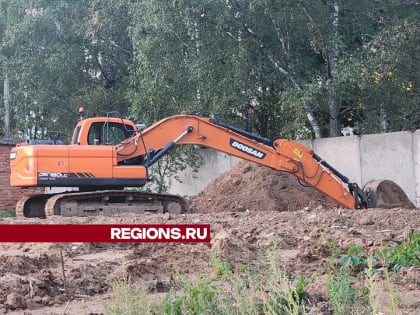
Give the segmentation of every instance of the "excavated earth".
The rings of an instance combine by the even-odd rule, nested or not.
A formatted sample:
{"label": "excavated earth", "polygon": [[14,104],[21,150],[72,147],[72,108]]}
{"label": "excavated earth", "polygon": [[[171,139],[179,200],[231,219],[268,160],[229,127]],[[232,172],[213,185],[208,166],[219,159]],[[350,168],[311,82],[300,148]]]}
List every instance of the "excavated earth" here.
{"label": "excavated earth", "polygon": [[[241,161],[235,168],[212,181],[201,193],[190,200],[190,213],[177,215],[162,214],[131,215],[108,217],[31,219],[24,220],[15,218],[1,219],[0,224],[37,223],[41,224],[58,223],[101,223],[105,224],[120,223],[138,224],[149,223],[210,223],[212,233],[211,244],[154,243],[0,243],[0,314],[103,314],[105,305],[111,301],[111,282],[129,279],[143,283],[152,295],[165,290],[170,282],[179,275],[189,278],[211,271],[212,265],[211,261],[216,252],[231,263],[248,263],[256,259],[259,249],[270,246],[274,238],[277,243],[280,263],[292,279],[298,275],[314,280],[305,288],[308,292],[307,307],[309,314],[332,314],[332,309],[326,295],[327,262],[331,261],[334,248],[346,252],[352,245],[361,245],[367,255],[384,246],[394,246],[401,243],[404,234],[420,230],[420,209],[375,209],[354,211],[342,208],[313,189],[301,186],[293,176]],[[400,299],[399,314],[420,314],[420,266],[406,269],[391,275],[392,288]],[[390,293],[382,286],[381,275],[377,274],[376,295],[380,301],[381,314],[390,314]]]}

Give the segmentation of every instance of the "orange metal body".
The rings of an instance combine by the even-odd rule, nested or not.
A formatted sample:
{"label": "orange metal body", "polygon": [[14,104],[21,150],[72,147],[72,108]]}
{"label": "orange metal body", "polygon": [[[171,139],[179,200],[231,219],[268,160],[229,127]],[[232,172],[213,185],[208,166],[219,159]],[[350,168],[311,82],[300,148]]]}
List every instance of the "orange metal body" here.
{"label": "orange metal body", "polygon": [[[135,124],[128,120],[106,118],[102,117],[80,120],[76,126],[71,145],[21,145],[11,150],[11,185],[16,186],[92,186],[101,187],[124,186],[143,186],[148,179],[147,168],[148,151],[158,152],[172,143],[173,145],[192,144],[208,147],[281,171],[289,172],[347,208],[355,208],[355,199],[343,182],[313,158],[311,149],[298,143],[282,139],[273,140],[272,145],[264,144],[231,130],[213,123],[211,119],[189,115],[177,115],[163,119],[141,132],[136,131]],[[130,129],[119,142],[115,143],[95,145],[92,133],[93,124],[103,124],[106,119],[115,127],[125,124]]]}

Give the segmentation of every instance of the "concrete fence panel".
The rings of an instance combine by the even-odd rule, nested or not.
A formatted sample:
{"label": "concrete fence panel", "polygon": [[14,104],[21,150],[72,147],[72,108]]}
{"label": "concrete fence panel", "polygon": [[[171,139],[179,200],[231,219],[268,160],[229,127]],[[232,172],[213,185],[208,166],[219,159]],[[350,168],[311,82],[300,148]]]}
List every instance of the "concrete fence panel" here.
{"label": "concrete fence panel", "polygon": [[[317,139],[312,141],[299,141],[304,145],[313,148],[315,152],[353,182],[357,183],[362,187],[367,181],[378,179],[386,179],[394,181],[404,190],[411,201],[420,207],[420,129],[414,133],[408,132],[401,132],[382,134]],[[170,192],[182,195],[194,195],[199,193],[213,178],[230,169],[240,160],[223,153],[210,149],[199,150],[205,164],[195,173],[188,169],[177,175],[183,183],[174,181]]]}
{"label": "concrete fence panel", "polygon": [[415,202],[418,207],[420,206],[420,130],[417,130],[413,135],[413,162],[414,172],[413,172],[415,184]]}
{"label": "concrete fence panel", "polygon": [[229,155],[212,149],[198,149],[198,152],[202,159],[203,164],[196,173],[190,167],[176,175],[180,181],[172,180],[172,184],[170,190],[171,193],[189,196],[196,195],[204,189],[209,184],[212,179],[229,170],[241,160],[241,159]]}
{"label": "concrete fence panel", "polygon": [[413,157],[413,134],[410,132],[394,132],[396,133],[365,135],[361,137],[360,145],[361,157],[361,174],[363,184],[370,180],[388,179],[393,181],[401,187],[406,193],[410,200],[415,201],[415,183]]}
{"label": "concrete fence panel", "polygon": [[[362,187],[368,180],[383,179],[388,179],[397,183],[406,193],[409,198],[419,207],[420,203],[420,129],[414,133],[408,132],[400,132],[381,134],[318,139],[314,140],[300,141],[304,145],[313,148],[315,152],[353,182],[357,183]],[[198,194],[209,184],[212,179],[229,170],[241,160],[237,158],[211,149],[197,149],[203,160],[203,164],[196,173],[189,168],[177,174],[179,181],[173,178],[170,193],[190,196]],[[4,164],[0,176],[0,183],[7,201],[3,199],[2,206],[10,207],[13,199],[6,191],[9,187],[8,180],[10,170],[8,166],[8,154],[10,146],[3,146],[1,155]],[[17,192],[17,188],[10,191]]]}
{"label": "concrete fence panel", "polygon": [[321,157],[341,173],[349,178],[350,182],[354,182],[360,185],[362,180],[361,175],[360,152],[359,143],[360,145],[359,136],[350,136],[346,137],[326,138],[314,140],[314,152]]}

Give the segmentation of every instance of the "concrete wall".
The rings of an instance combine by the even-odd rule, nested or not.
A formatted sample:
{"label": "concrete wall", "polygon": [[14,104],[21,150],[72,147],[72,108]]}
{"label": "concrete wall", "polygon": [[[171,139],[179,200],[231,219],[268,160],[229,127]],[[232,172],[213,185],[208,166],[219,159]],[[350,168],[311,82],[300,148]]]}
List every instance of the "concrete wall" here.
{"label": "concrete wall", "polygon": [[[362,187],[367,181],[377,179],[388,179],[397,183],[406,193],[410,199],[420,208],[420,129],[414,133],[408,132],[400,132],[381,134],[318,139],[311,141],[302,141],[304,145],[311,147],[316,153],[350,179],[350,181],[358,183]],[[188,169],[179,175],[183,183],[174,182],[170,192],[182,195],[197,195],[215,177],[228,170],[240,160],[231,156],[209,149],[199,150],[204,160],[204,164],[195,175]]]}
{"label": "concrete wall", "polygon": [[[301,141],[305,145],[313,148],[316,153],[350,179],[362,186],[369,180],[380,179],[389,179],[399,184],[413,202],[420,208],[420,129],[415,132],[400,132],[384,134],[367,135],[361,137],[355,136],[317,139],[312,141]],[[229,170],[241,160],[226,154],[209,149],[199,149],[204,163],[197,174],[188,169],[178,175],[181,182],[174,180],[170,192],[182,195],[196,195],[206,187],[212,179]],[[37,189],[22,189],[9,186],[9,152],[14,143],[0,140],[0,186],[1,190],[0,199],[0,209],[7,209],[13,207],[15,203],[21,196],[37,192]]]}
{"label": "concrete wall", "polygon": [[223,173],[228,171],[241,160],[241,159],[210,149],[198,149],[202,159],[203,163],[197,173],[188,168],[185,171],[178,173],[179,181],[173,180],[170,192],[172,193],[189,196],[196,195],[206,187],[212,179]]}
{"label": "concrete wall", "polygon": [[418,130],[414,133],[413,138],[413,168],[414,166],[413,175],[415,184],[413,188],[414,188],[415,192],[415,203],[419,208],[420,206],[420,130]]}
{"label": "concrete wall", "polygon": [[399,185],[406,193],[409,198],[414,202],[416,198],[415,184],[416,180],[414,173],[414,158],[420,161],[420,157],[415,157],[413,153],[413,147],[414,135],[410,132],[397,132],[384,135],[379,134],[363,136],[360,141],[361,163],[361,171],[362,183],[375,179],[390,179]]}

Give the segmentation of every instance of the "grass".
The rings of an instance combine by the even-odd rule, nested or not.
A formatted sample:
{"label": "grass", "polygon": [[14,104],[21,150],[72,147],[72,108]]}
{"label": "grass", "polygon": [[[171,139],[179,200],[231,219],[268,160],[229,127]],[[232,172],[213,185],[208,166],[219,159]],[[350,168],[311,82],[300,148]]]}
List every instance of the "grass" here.
{"label": "grass", "polygon": [[345,268],[341,268],[332,275],[329,275],[327,279],[327,294],[332,304],[334,310],[334,314],[339,315],[358,314],[359,310],[356,310],[355,306],[357,299],[357,292],[355,288],[351,285],[351,277]]}
{"label": "grass", "polygon": [[[205,314],[288,315],[306,315],[308,298],[307,286],[311,280],[298,276],[291,278],[281,266],[281,258],[275,244],[268,249],[261,250],[258,258],[255,262],[233,264],[216,254],[212,258],[212,269],[194,280],[177,279],[176,283],[163,298],[152,300],[151,295],[128,282],[113,283],[112,289],[114,297],[105,309],[105,314],[167,314],[176,315],[187,314],[196,315]],[[401,306],[401,300],[391,280],[391,274],[410,266],[419,266],[420,242],[420,232],[407,232],[404,242],[397,246],[384,248],[370,255],[365,255],[364,250],[361,246],[350,246],[347,251],[337,248],[331,243],[331,258],[326,262],[324,272],[328,272],[326,291],[325,293],[335,314],[380,314],[384,307],[392,314],[398,314]],[[387,301],[383,301],[384,296],[377,296],[377,289],[379,285],[385,289]]]}
{"label": "grass", "polygon": [[401,268],[420,265],[420,232],[414,232],[411,230],[406,230],[404,233],[404,239],[402,243],[394,247],[388,247],[381,250],[379,254],[386,263],[391,267],[393,271],[399,271]]}
{"label": "grass", "polygon": [[193,315],[206,314],[243,314],[254,315],[266,314],[287,315],[291,314],[298,315],[305,314],[304,300],[307,294],[305,287],[307,283],[301,276],[291,280],[282,267],[276,250],[269,250],[262,255],[256,264],[246,264],[242,263],[234,266],[217,255],[213,257],[212,270],[195,280],[187,281],[181,278],[161,300],[152,302],[150,296],[129,282],[117,282],[112,285],[113,297],[112,303],[105,306],[105,314],[167,314],[176,315],[189,314]]}
{"label": "grass", "polygon": [[10,209],[8,210],[4,210],[0,211],[0,218],[3,218],[16,217],[16,213],[14,209]]}
{"label": "grass", "polygon": [[104,308],[106,314],[125,315],[150,314],[154,314],[153,313],[154,304],[148,296],[147,298],[147,292],[143,288],[136,285],[130,282],[126,281],[116,281],[111,284],[111,286],[113,293],[113,301],[109,304],[105,304]]}
{"label": "grass", "polygon": [[[420,266],[420,231],[416,232],[409,230],[404,232],[404,241],[400,244],[396,246],[386,247],[382,248],[368,257],[364,253],[364,249],[360,246],[350,246],[346,255],[337,255],[336,251],[332,251],[332,260],[336,262],[329,261],[327,264],[330,273],[327,282],[327,295],[331,303],[334,310],[334,314],[376,314],[380,313],[380,306],[387,307],[390,314],[398,314],[401,303],[401,298],[398,294],[392,282],[391,273],[395,273],[404,268],[408,268],[414,266]],[[382,279],[382,285],[388,296],[388,301],[381,301],[375,292],[375,288],[379,285],[376,274],[381,275]],[[357,282],[362,282],[365,284],[358,288],[353,284]],[[373,267],[377,264],[377,268]]]}

